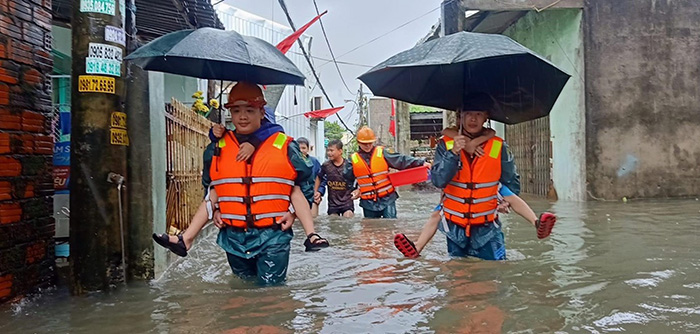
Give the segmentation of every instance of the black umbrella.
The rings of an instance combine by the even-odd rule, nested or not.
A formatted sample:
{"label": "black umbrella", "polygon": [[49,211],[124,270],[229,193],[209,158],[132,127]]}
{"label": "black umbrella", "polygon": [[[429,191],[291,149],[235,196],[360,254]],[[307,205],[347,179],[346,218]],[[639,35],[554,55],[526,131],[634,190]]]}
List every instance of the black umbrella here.
{"label": "black umbrella", "polygon": [[194,30],[183,30],[170,33],[152,41],[136,50],[124,59],[130,60],[144,69],[200,78],[233,81],[245,81],[258,84],[282,84],[303,85],[305,77],[295,65],[274,46],[260,39],[254,37],[241,35],[234,31],[228,31],[211,28],[202,28]]}
{"label": "black umbrella", "polygon": [[416,104],[431,106],[452,110],[461,110],[469,106],[468,98],[476,93],[487,93],[494,99],[494,108],[491,113],[492,119],[509,124],[514,124],[542,117],[548,114],[570,76],[538,55],[509,38],[502,35],[461,32],[432,40],[393,56],[359,77],[371,90],[375,95],[388,97]]}

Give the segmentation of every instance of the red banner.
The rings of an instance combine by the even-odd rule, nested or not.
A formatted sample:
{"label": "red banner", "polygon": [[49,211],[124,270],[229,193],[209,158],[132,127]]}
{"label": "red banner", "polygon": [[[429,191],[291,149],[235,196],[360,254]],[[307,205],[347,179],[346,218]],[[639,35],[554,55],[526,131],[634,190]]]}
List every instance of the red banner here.
{"label": "red banner", "polygon": [[308,118],[325,118],[330,116],[336,113],[345,107],[337,107],[335,108],[327,109],[312,111],[304,113],[304,115]]}
{"label": "red banner", "polygon": [[322,16],[328,12],[324,10],[324,12],[317,16],[305,25],[280,42],[276,47],[284,54],[288,51],[303,33],[307,29],[314,23]]}
{"label": "red banner", "polygon": [[395,115],[395,100],[393,99],[391,99],[391,114],[389,128],[389,133],[394,137],[396,137]]}

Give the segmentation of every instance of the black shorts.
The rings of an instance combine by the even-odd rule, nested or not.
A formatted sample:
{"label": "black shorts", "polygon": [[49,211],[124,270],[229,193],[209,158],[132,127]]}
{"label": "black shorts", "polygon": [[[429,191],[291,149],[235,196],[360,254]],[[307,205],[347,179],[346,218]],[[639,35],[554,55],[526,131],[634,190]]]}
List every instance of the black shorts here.
{"label": "black shorts", "polygon": [[327,213],[329,215],[343,215],[346,211],[350,211],[354,213],[354,206],[350,207],[342,208],[333,208],[329,207]]}

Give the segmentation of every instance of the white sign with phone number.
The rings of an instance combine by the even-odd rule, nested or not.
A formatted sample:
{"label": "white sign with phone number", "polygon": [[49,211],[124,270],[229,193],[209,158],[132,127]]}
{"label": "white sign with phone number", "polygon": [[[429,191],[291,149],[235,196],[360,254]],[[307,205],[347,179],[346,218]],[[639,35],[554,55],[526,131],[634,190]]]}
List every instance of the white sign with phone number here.
{"label": "white sign with phone number", "polygon": [[121,44],[119,45],[125,46],[125,31],[122,29],[112,26],[105,26],[105,37],[104,37],[106,41]]}

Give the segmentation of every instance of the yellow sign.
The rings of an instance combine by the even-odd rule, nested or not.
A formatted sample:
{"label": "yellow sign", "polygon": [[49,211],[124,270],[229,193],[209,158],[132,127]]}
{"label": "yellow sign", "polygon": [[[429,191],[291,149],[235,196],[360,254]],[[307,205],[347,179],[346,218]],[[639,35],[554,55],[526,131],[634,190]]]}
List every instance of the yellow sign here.
{"label": "yellow sign", "polygon": [[115,79],[110,77],[85,75],[79,75],[79,92],[91,92],[104,93],[115,94]]}
{"label": "yellow sign", "polygon": [[125,129],[127,128],[126,115],[125,113],[121,112],[113,112],[111,113],[111,117],[110,126],[113,128],[118,128]]}
{"label": "yellow sign", "polygon": [[129,141],[127,131],[123,129],[110,129],[110,141],[112,145],[120,145],[127,146],[129,145]]}

